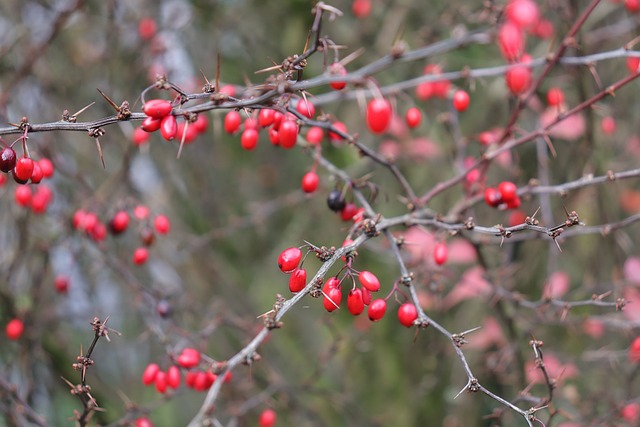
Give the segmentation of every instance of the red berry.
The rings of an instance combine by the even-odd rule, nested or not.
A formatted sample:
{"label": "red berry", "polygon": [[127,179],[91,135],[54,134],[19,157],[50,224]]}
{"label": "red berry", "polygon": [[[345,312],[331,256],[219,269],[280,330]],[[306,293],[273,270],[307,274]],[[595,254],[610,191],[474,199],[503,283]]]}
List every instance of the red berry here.
{"label": "red berry", "polygon": [[463,90],[459,90],[454,93],[453,100],[453,105],[455,109],[459,112],[465,111],[468,107],[470,102],[470,98],[467,92]]}
{"label": "red berry", "polygon": [[230,111],[225,115],[224,124],[224,128],[227,133],[232,134],[236,132],[240,127],[242,120],[240,113],[236,111]]}
{"label": "red berry", "polygon": [[278,111],[274,111],[274,114],[272,128],[276,130],[278,130],[285,116],[284,114]]}
{"label": "red berry", "polygon": [[342,293],[341,288],[339,285],[336,287],[330,286],[328,281],[323,288],[324,295],[323,302],[324,307],[328,312],[332,312],[338,308],[339,308],[342,298]]}
{"label": "red berry", "polygon": [[637,336],[632,342],[629,349],[629,353],[628,355],[630,362],[635,363],[640,363],[640,336]]}
{"label": "red berry", "polygon": [[135,145],[139,146],[143,145],[147,143],[149,139],[149,133],[146,131],[141,127],[137,127],[134,131],[132,137],[132,139]]}
{"label": "red berry", "polygon": [[135,427],[154,427],[154,425],[149,418],[143,417],[139,417],[141,418],[137,418],[135,422]]}
{"label": "red berry", "polygon": [[155,387],[158,392],[162,394],[166,392],[168,386],[167,379],[167,375],[165,371],[159,370],[155,378]]}
{"label": "red berry", "polygon": [[31,202],[32,198],[32,191],[30,186],[26,185],[18,185],[15,189],[15,195],[14,193],[15,200],[17,205],[25,207],[29,206]]}
{"label": "red berry", "polygon": [[399,307],[398,312],[398,318],[401,324],[407,327],[411,327],[418,316],[418,312],[414,304],[408,303],[404,303]]}
{"label": "red berry", "polygon": [[137,265],[141,265],[145,263],[147,261],[148,257],[148,249],[144,247],[138,247],[134,252],[132,259],[133,263]]}
{"label": "red berry", "polygon": [[13,340],[18,340],[22,335],[24,331],[24,324],[22,320],[15,318],[7,323],[5,330],[6,335],[8,339]]}
{"label": "red berry", "polygon": [[296,144],[298,132],[298,126],[295,121],[291,120],[284,120],[281,124],[278,130],[279,134],[280,144],[283,148],[288,149],[293,148]]}
{"label": "red berry", "polygon": [[307,274],[305,269],[295,269],[291,274],[289,281],[289,288],[292,293],[296,293],[302,291],[306,285]]}
{"label": "red berry", "polygon": [[7,173],[13,170],[16,165],[17,158],[14,150],[10,147],[5,147],[0,153],[0,171]]}
{"label": "red berry", "polygon": [[26,157],[22,157],[17,160],[16,164],[13,170],[15,177],[22,181],[26,181],[30,179],[32,175],[34,167],[34,161],[30,158]]}
{"label": "red berry", "polygon": [[145,103],[142,108],[144,113],[148,116],[158,119],[164,118],[170,114],[172,110],[172,106],[170,102],[166,100],[160,99],[153,99],[146,102]]}
{"label": "red berry", "polygon": [[[337,121],[332,124],[332,125],[335,129],[344,133],[347,133],[347,128],[345,124],[341,122]],[[329,137],[332,142],[338,142],[344,140],[342,136],[337,133],[330,131],[329,133]]]}
{"label": "red berry", "polygon": [[487,187],[484,192],[484,198],[487,205],[492,207],[496,207],[502,203],[502,197],[501,193],[498,189],[491,187]]}
{"label": "red berry", "polygon": [[324,131],[321,127],[313,126],[308,129],[306,136],[307,141],[311,144],[313,145],[320,144],[324,136]]}
{"label": "red berry", "polygon": [[481,132],[478,136],[478,140],[482,145],[487,146],[497,141],[496,135],[492,132],[486,131],[485,132]]}
{"label": "red berry", "polygon": [[176,389],[180,386],[181,378],[181,374],[180,370],[177,366],[173,365],[168,368],[167,373],[167,382],[168,386],[174,389]]}
{"label": "red berry", "polygon": [[244,128],[245,130],[250,129],[254,129],[258,131],[260,127],[258,121],[252,117],[247,117],[244,122]]}
{"label": "red berry", "polygon": [[147,206],[143,205],[138,205],[134,208],[133,213],[135,218],[139,220],[143,220],[147,218],[149,215],[149,209]]}
{"label": "red berry", "polygon": [[640,57],[628,57],[626,61],[627,68],[630,74],[637,72],[640,67]]}
{"label": "red berry", "polygon": [[532,72],[527,66],[523,65],[516,65],[509,69],[505,75],[506,81],[507,86],[514,95],[518,95],[524,93],[530,86],[532,79]]}
{"label": "red berry", "polygon": [[153,38],[157,30],[155,20],[149,17],[141,19],[138,24],[138,33],[141,39],[146,40]]}
{"label": "red berry", "polygon": [[514,183],[507,181],[502,181],[498,186],[498,190],[501,195],[501,202],[508,202],[514,200],[517,196],[517,187]]}
{"label": "red berry", "polygon": [[205,381],[204,385],[205,389],[209,389],[215,381],[217,379],[217,375],[209,371],[205,372],[204,373]]}
{"label": "red berry", "polygon": [[509,209],[517,209],[520,207],[521,203],[521,199],[517,196],[515,198],[506,202],[506,208]]}
{"label": "red berry", "polygon": [[173,140],[176,136],[178,132],[178,128],[177,124],[176,117],[172,115],[166,115],[162,120],[160,130],[161,134],[165,140],[169,141]]}
{"label": "red berry", "polygon": [[[197,371],[197,372],[193,381],[193,388],[197,391],[203,391],[209,388],[210,386],[209,381],[210,381],[209,377],[206,372],[201,371]],[[211,383],[213,382],[212,380]]]}
{"label": "red berry", "polygon": [[354,15],[358,18],[362,19],[368,17],[371,12],[372,7],[371,0],[354,0],[352,6],[352,11]]}
{"label": "red berry", "polygon": [[241,145],[243,149],[250,151],[256,148],[259,136],[258,131],[254,129],[250,128],[243,131],[241,137]]}
{"label": "red berry", "polygon": [[361,271],[358,276],[359,281],[363,286],[365,288],[371,292],[377,292],[380,288],[380,283],[378,278],[374,274],[369,271]]}
{"label": "red berry", "polygon": [[275,115],[275,110],[271,109],[261,109],[258,115],[258,121],[260,126],[263,127],[267,127],[273,124]]}
{"label": "red berry", "polygon": [[340,212],[341,216],[342,221],[348,221],[354,218],[358,210],[357,206],[354,203],[348,202]]}
{"label": "red berry", "polygon": [[[329,66],[329,73],[333,76],[344,76],[348,74],[344,66],[337,61]],[[346,81],[336,81],[330,82],[330,86],[335,90],[340,90],[346,87]]]}
{"label": "red berry", "polygon": [[201,355],[197,349],[188,347],[183,349],[176,359],[176,362],[182,367],[186,369],[192,368],[196,366],[200,363]]}
{"label": "red berry", "polygon": [[560,88],[554,87],[547,92],[547,104],[550,106],[557,106],[561,105],[564,101],[564,94],[563,92]]}
{"label": "red berry", "polygon": [[187,387],[194,388],[194,387],[199,371],[191,370],[186,373],[185,378],[185,384]]}
{"label": "red berry", "polygon": [[350,313],[355,316],[361,314],[364,310],[365,305],[363,299],[362,291],[358,288],[353,288],[349,293],[347,299],[347,306]]}
{"label": "red berry", "polygon": [[309,101],[304,99],[300,99],[296,105],[296,109],[299,113],[308,118],[313,118],[315,115],[315,106]]}
{"label": "red berry", "polygon": [[513,23],[507,22],[502,25],[498,31],[498,42],[503,56],[509,61],[515,61],[522,55],[524,48],[524,37],[519,27]]}
{"label": "red berry", "polygon": [[236,93],[236,89],[235,86],[231,85],[228,84],[221,87],[218,92],[222,94],[225,94],[230,97],[235,97]]}
{"label": "red berry", "polygon": [[510,213],[508,223],[509,227],[511,227],[525,223],[527,215],[524,212],[520,211],[515,211]]}
{"label": "red berry", "polygon": [[199,134],[204,133],[207,129],[209,125],[209,121],[207,117],[203,113],[199,113],[197,117],[195,123],[194,121],[191,125]]}
{"label": "red berry", "polygon": [[113,219],[109,222],[111,232],[116,235],[126,231],[129,224],[130,218],[128,212],[122,210],[115,213]]}
{"label": "red berry", "polygon": [[385,315],[386,309],[386,301],[383,299],[376,299],[371,302],[368,308],[368,316],[371,321],[379,321]]}
{"label": "red berry", "polygon": [[270,142],[274,145],[279,145],[280,143],[280,136],[278,131],[272,127],[271,127],[268,132]]}
{"label": "red berry", "polygon": [[155,218],[154,223],[154,227],[156,231],[160,234],[166,234],[169,232],[170,228],[170,220],[164,215],[157,215]]}
{"label": "red berry", "polygon": [[419,126],[422,120],[422,114],[421,110],[416,107],[413,107],[406,111],[405,119],[407,124],[410,128],[415,128]]}
{"label": "red berry", "polygon": [[628,422],[633,423],[632,425],[637,425],[638,421],[640,421],[640,403],[629,403],[624,406],[621,411],[621,417]]}
{"label": "red berry", "polygon": [[434,255],[434,262],[438,265],[443,265],[446,261],[448,257],[448,250],[446,244],[442,242],[440,242],[435,245],[434,250],[433,257]]}
{"label": "red berry", "polygon": [[366,119],[369,129],[372,133],[377,134],[383,133],[388,127],[391,121],[392,111],[390,103],[385,99],[376,99],[371,100],[368,104],[367,108]]}
{"label": "red berry", "polygon": [[310,171],[303,176],[301,184],[302,190],[306,193],[312,193],[316,191],[318,187],[319,183],[319,179],[318,175],[314,172]]}
{"label": "red berry", "polygon": [[232,371],[228,370],[225,374],[223,379],[223,383],[229,383],[232,381],[233,377]]}
{"label": "red berry", "polygon": [[41,168],[40,167],[38,162],[34,162],[33,165],[33,171],[30,179],[32,184],[37,184],[41,182],[44,176]]}
{"label": "red berry", "polygon": [[198,136],[198,132],[193,123],[189,123],[187,126],[187,122],[179,122],[177,125],[177,130],[176,135],[182,143],[183,139],[185,144],[189,144],[193,142]]}
{"label": "red berry", "polygon": [[511,0],[507,5],[505,13],[508,20],[522,29],[526,29],[534,27],[539,18],[539,10],[537,4],[531,0]]}
{"label": "red berry", "polygon": [[161,128],[162,120],[161,118],[147,117],[148,118],[144,119],[141,125],[141,129],[144,131],[148,133],[154,132]]}
{"label": "red berry", "polygon": [[33,213],[37,214],[41,214],[45,212],[48,206],[49,201],[49,197],[47,195],[40,192],[36,192],[33,196],[31,200],[31,209]]}
{"label": "red berry", "polygon": [[363,303],[367,306],[371,303],[372,299],[372,293],[367,289],[363,287],[362,289],[361,287]]}
{"label": "red berry", "polygon": [[625,0],[625,6],[629,13],[637,13],[640,9],[640,0]]}
{"label": "red berry", "polygon": [[259,421],[259,427],[273,427],[275,424],[277,419],[277,415],[275,411],[271,409],[266,409],[260,414],[259,418],[258,423]]}
{"label": "red berry", "polygon": [[614,118],[610,116],[607,116],[602,119],[601,124],[601,128],[603,133],[607,135],[611,135],[615,133],[617,127],[616,122]]}
{"label": "red berry", "polygon": [[301,260],[302,256],[302,251],[296,247],[292,247],[285,250],[279,255],[278,260],[278,266],[280,270],[286,273],[290,273],[294,271],[298,266]]}
{"label": "red berry", "polygon": [[53,176],[54,172],[54,168],[53,164],[50,159],[46,158],[41,158],[38,162],[43,174],[44,178],[49,178]]}
{"label": "red berry", "polygon": [[95,223],[94,227],[87,231],[90,237],[95,241],[101,241],[105,239],[107,235],[107,229],[104,223],[98,221],[98,222]]}
{"label": "red berry", "polygon": [[146,227],[141,228],[139,232],[140,239],[142,243],[146,246],[151,246],[153,243],[155,239],[155,235],[153,231],[150,227],[144,226]]}
{"label": "red berry", "polygon": [[160,370],[159,365],[155,363],[149,363],[143,372],[142,377],[142,383],[147,386],[155,382],[157,375]]}
{"label": "red berry", "polygon": [[54,280],[54,286],[57,292],[63,294],[68,292],[69,284],[69,279],[68,277],[63,275],[58,275]]}

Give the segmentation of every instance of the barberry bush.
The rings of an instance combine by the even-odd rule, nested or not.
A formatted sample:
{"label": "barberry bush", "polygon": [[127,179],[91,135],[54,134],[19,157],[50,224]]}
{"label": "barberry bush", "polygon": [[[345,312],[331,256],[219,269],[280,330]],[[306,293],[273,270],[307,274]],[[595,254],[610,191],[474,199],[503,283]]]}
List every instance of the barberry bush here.
{"label": "barberry bush", "polygon": [[640,254],[637,243],[640,214],[638,104],[640,6],[637,1],[419,1],[339,0],[332,2],[65,1],[53,2],[7,0],[0,5],[0,254],[0,414],[0,426],[137,426],[413,425],[632,426],[640,423]]}

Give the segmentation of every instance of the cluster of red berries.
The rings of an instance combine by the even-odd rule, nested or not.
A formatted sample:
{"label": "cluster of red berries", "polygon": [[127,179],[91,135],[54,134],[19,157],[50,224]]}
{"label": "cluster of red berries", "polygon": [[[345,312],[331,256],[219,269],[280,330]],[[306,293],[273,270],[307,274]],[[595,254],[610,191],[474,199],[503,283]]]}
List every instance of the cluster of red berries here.
{"label": "cluster of red berries", "polygon": [[19,340],[22,335],[24,331],[24,325],[23,320],[16,318],[10,320],[7,324],[5,328],[5,334],[9,340]]}
{"label": "cluster of red berries", "polygon": [[517,186],[513,183],[509,181],[504,181],[499,184],[497,188],[491,187],[487,187],[484,192],[484,198],[487,205],[493,207],[504,209],[517,209],[522,202],[517,194]]}
{"label": "cluster of red berries", "polygon": [[[356,273],[349,267],[349,275],[356,274],[361,286],[357,287],[354,280],[353,285],[347,296],[347,309],[353,316],[358,316],[368,307],[368,316],[371,321],[378,321],[385,316],[387,304],[385,299],[373,299],[371,294],[379,291],[381,287],[380,281],[374,273],[365,270]],[[303,254],[299,247],[291,247],[281,252],[278,258],[278,266],[281,271],[290,275],[289,284],[290,291],[294,293],[302,291],[306,285],[307,273],[301,266]],[[328,312],[332,312],[339,308],[343,299],[342,282],[338,277],[330,277],[322,286],[323,306]],[[416,307],[409,302],[401,305],[398,311],[399,322],[405,326],[410,327],[419,316]],[[446,246],[444,246],[444,251],[440,249],[436,251],[438,262],[444,263],[447,257]],[[346,240],[345,245],[349,244]]]}
{"label": "cluster of red berries", "polygon": [[143,111],[147,116],[140,127],[136,128],[133,134],[133,142],[137,145],[141,145],[147,143],[149,139],[150,133],[160,130],[162,136],[166,141],[171,141],[177,138],[187,144],[193,142],[198,136],[206,131],[209,124],[208,120],[204,114],[199,114],[189,119],[178,121],[175,115],[172,114],[173,106],[169,101],[161,99],[153,99],[146,102],[143,106]]}
{"label": "cluster of red berries", "polygon": [[[119,235],[125,232],[129,227],[131,216],[127,210],[120,210],[116,212],[108,222],[108,226],[100,220],[96,213],[82,209],[77,209],[72,218],[72,224],[74,228],[85,233],[96,242],[103,241],[107,236],[108,231],[115,236]],[[137,265],[144,264],[148,258],[148,247],[154,243],[156,233],[162,235],[166,234],[170,231],[171,225],[170,220],[165,215],[159,214],[153,218],[153,229],[150,225],[151,221],[149,208],[143,205],[138,205],[133,210],[133,217],[140,222],[139,235],[143,245],[135,249],[132,260]]]}
{"label": "cluster of red berries", "polygon": [[[216,379],[217,375],[210,371],[198,369],[201,361],[201,354],[197,349],[188,347],[184,349],[176,358],[176,364],[171,365],[166,371],[161,370],[157,363],[149,363],[142,374],[142,383],[147,386],[154,384],[157,391],[163,394],[170,388],[175,390],[180,386],[182,379],[182,369],[187,370],[184,380],[186,386],[197,391],[205,391],[209,389]],[[232,377],[231,371],[227,371],[224,378],[224,382],[227,383],[231,381]]]}
{"label": "cluster of red berries", "polygon": [[[242,115],[237,111],[229,111],[226,115],[224,121],[224,128],[227,133],[234,134],[240,130],[241,124],[243,128],[240,140],[242,148],[249,151],[255,149],[258,143],[260,129],[264,128],[268,128],[269,139],[272,145],[276,145],[286,149],[292,149],[296,144],[299,131],[299,126],[295,116],[289,113],[285,113],[272,109],[261,109],[256,117],[252,116],[245,119],[243,124]],[[300,100],[295,108],[303,115],[311,119],[315,114],[315,108],[312,103],[305,100]]]}
{"label": "cluster of red berries", "polygon": [[[439,80],[437,81],[433,81],[420,83],[416,88],[416,97],[421,100],[425,101],[433,97],[447,99],[451,85],[450,81],[446,80]],[[427,64],[423,70],[423,75],[441,75],[443,72],[441,66],[434,64]]]}
{"label": "cluster of red berries", "polygon": [[498,43],[502,54],[507,61],[516,64],[507,71],[505,78],[508,89],[515,95],[522,94],[528,90],[532,81],[532,72],[527,64],[531,61],[531,57],[525,54],[526,33],[543,38],[549,37],[553,32],[553,27],[550,22],[541,18],[538,6],[534,0],[510,0],[507,4],[505,11],[506,20],[498,30]]}
{"label": "cluster of red berries", "polygon": [[[30,207],[34,213],[39,214],[44,213],[50,203],[53,199],[53,192],[48,186],[42,185],[38,185],[34,193],[32,187],[24,184],[40,184],[43,179],[52,177],[54,173],[54,167],[52,163],[49,159],[45,158],[35,161],[31,157],[24,156],[18,159],[15,152],[12,147],[6,146],[0,153],[0,171],[11,174],[15,182],[22,185],[17,186],[15,190],[14,196],[16,204],[23,207]],[[0,174],[0,185],[4,185],[7,180],[5,174]]]}

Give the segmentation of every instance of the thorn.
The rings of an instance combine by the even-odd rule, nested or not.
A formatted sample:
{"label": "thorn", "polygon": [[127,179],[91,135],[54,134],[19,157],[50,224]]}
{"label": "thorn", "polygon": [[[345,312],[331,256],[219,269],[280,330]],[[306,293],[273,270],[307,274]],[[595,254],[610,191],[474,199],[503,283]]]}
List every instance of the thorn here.
{"label": "thorn", "polygon": [[219,52],[218,52],[217,56],[216,69],[216,75],[215,86],[214,90],[217,90],[220,86],[221,65],[221,56]]}
{"label": "thorn", "polygon": [[556,238],[553,239],[560,252],[562,252],[562,250]]}
{"label": "thorn", "polygon": [[469,384],[468,382],[456,395],[454,398],[454,401],[458,397],[468,388]]}
{"label": "thorn", "polygon": [[[361,47],[347,56],[340,60],[339,63],[344,66],[356,59],[358,57],[362,55],[365,51],[365,49]],[[333,48],[341,48],[341,46],[337,46]]]}
{"label": "thorn", "polygon": [[477,326],[477,327],[467,330],[459,334],[460,335],[465,335],[476,331],[482,329],[482,326]]}
{"label": "thorn", "polygon": [[210,83],[202,69],[199,69],[200,72],[207,85],[210,85]]}
{"label": "thorn", "polygon": [[328,300],[338,309],[340,309],[339,305],[338,305],[329,297],[327,295],[323,290],[320,290],[321,294]]}
{"label": "thorn", "polygon": [[95,138],[96,145],[99,153],[103,168],[104,169],[106,170],[106,167],[100,142],[98,138]]}
{"label": "thorn", "polygon": [[544,134],[543,138],[552,155],[554,159],[557,157],[557,154],[552,142],[548,136],[548,135]]}
{"label": "thorn", "polygon": [[254,74],[258,74],[272,71],[276,70],[280,70],[282,69],[282,65],[277,65],[276,63],[276,65],[255,71]]}
{"label": "thorn", "polygon": [[186,134],[190,123],[188,120],[185,123],[185,125],[183,131],[179,148],[177,155],[177,159],[180,159],[181,154],[184,144],[186,138]]}
{"label": "thorn", "polygon": [[71,117],[76,117],[78,116],[96,103],[94,102],[96,101],[92,102],[75,113],[74,114],[73,113]]}
{"label": "thorn", "polygon": [[103,92],[100,89],[96,88],[97,90],[114,109],[116,112],[120,113],[120,108]]}
{"label": "thorn", "polygon": [[274,311],[273,309],[271,310],[270,310],[256,317],[256,319],[267,316],[275,312]]}

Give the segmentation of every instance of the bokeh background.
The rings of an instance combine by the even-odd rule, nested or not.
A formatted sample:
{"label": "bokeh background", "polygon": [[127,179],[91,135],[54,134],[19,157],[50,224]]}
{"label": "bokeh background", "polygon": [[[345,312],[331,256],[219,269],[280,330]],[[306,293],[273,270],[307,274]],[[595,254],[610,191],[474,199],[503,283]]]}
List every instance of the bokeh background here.
{"label": "bokeh background", "polygon": [[[16,343],[0,337],[0,373],[51,425],[66,426],[80,405],[60,377],[78,382],[71,365],[92,340],[91,318],[110,316],[109,325],[122,334],[99,341],[87,379],[103,411],[93,418],[96,425],[122,425],[147,412],[156,426],[185,426],[200,406],[204,395],[183,387],[166,398],[139,381],[147,363],[171,364],[168,354],[193,345],[220,361],[240,350],[262,326],[257,316],[269,310],[278,292],[288,297],[287,278],[277,269],[276,258],[282,249],[309,243],[340,247],[350,226],[326,208],[326,194],[341,183],[320,169],[321,188],[310,197],[300,191],[300,180],[314,162],[302,149],[286,151],[272,147],[264,131],[256,151],[242,150],[238,136],[223,133],[224,110],[208,113],[210,128],[176,158],[178,146],[152,134],[149,144],[138,148],[131,141],[136,122],[108,126],[101,141],[106,167],[103,171],[94,141],[83,132],[49,132],[29,135],[31,155],[52,158],[57,172],[48,183],[55,196],[45,215],[37,215],[13,203],[14,182],[0,187],[0,324],[15,316],[25,319],[25,335]],[[591,234],[561,240],[562,253],[549,238],[499,244],[499,239],[449,238],[451,261],[442,269],[434,268],[430,252],[435,241],[448,236],[417,229],[393,231],[407,236],[406,255],[428,314],[454,333],[484,325],[463,349],[479,381],[504,399],[515,399],[523,389],[542,397],[547,389],[536,381],[530,338],[542,339],[549,369],[560,378],[552,409],[561,410],[547,425],[572,421],[580,425],[627,425],[619,417],[620,407],[640,394],[638,367],[628,361],[627,348],[639,329],[639,309],[632,304],[621,313],[610,307],[587,306],[565,312],[552,307],[527,308],[490,292],[495,285],[539,302],[550,282],[560,297],[571,302],[611,291],[607,301],[639,295],[637,226],[633,224],[606,235]],[[27,117],[32,123],[57,122],[65,109],[73,112],[96,101],[78,120],[94,120],[114,113],[96,91],[98,87],[118,104],[125,99],[140,112],[140,94],[160,71],[189,93],[199,92],[204,83],[201,72],[214,82],[217,54],[221,55],[221,82],[241,86],[260,83],[266,75],[253,73],[303,50],[312,20],[310,1],[79,1],[4,0],[0,5],[0,125]],[[259,351],[263,360],[237,370],[216,404],[221,425],[253,426],[263,408],[275,408],[281,425],[313,426],[526,425],[507,411],[500,425],[486,417],[500,406],[482,394],[456,396],[467,380],[449,341],[430,327],[417,333],[398,324],[392,296],[386,318],[375,324],[342,310],[328,315],[319,300],[307,298],[285,317],[285,323]],[[399,115],[415,104],[426,114],[422,126],[410,131],[400,124],[384,138],[367,133],[361,101],[350,99],[328,102],[317,107],[342,122],[366,144],[393,156],[419,195],[459,172],[464,156],[455,142],[463,139],[466,155],[477,156],[484,150],[476,139],[480,132],[504,125],[514,104],[501,76],[452,83],[471,92],[470,110],[457,116],[447,99],[418,100],[413,89],[397,93],[393,101]],[[583,113],[567,134],[553,138],[556,157],[546,153],[544,141],[530,143],[501,158],[489,171],[487,183],[511,180],[522,186],[539,177],[542,161],[551,185],[593,174],[636,169],[639,157],[637,81]],[[475,31],[491,33],[500,14],[480,1],[373,1],[370,15],[363,19],[353,15],[351,0],[331,1],[345,15],[323,23],[322,32],[344,48],[340,56],[365,48],[347,68],[353,70],[384,55],[400,37],[410,50]],[[542,204],[547,208],[537,215],[546,226],[564,221],[563,206],[577,211],[588,226],[615,222],[639,211],[640,201],[637,178],[557,195],[526,197],[521,210],[529,216]],[[130,260],[143,224],[133,224],[126,234],[97,243],[70,226],[76,209],[94,210],[105,223],[119,209],[131,210],[138,203],[170,218],[173,227],[167,236],[158,236],[145,266],[134,266]],[[571,107],[628,74],[622,56],[586,67],[557,66],[518,123],[518,133],[537,128],[544,107],[544,95],[551,86],[561,87]],[[619,3],[604,1],[586,22],[569,56],[617,50],[638,35],[639,20]],[[381,87],[419,76],[426,64],[439,64],[445,71],[504,65],[496,43],[470,45],[426,60],[398,64],[374,76]],[[326,146],[322,154],[356,178],[369,173],[380,190],[373,207],[386,217],[406,212],[399,187],[388,171],[359,156],[353,148]],[[527,51],[537,59],[555,49],[586,1],[539,1],[540,11],[556,30],[550,38],[527,37]],[[399,269],[382,237],[360,249],[355,268],[376,272],[386,295],[399,275]],[[478,204],[466,212],[481,225],[508,224],[510,214]],[[465,195],[459,185],[433,200],[432,208],[444,214]],[[325,60],[320,53],[310,59],[304,78],[324,73]],[[155,37],[144,40],[137,27],[143,18],[152,18],[158,27]],[[62,273],[71,279],[67,294],[56,293],[53,279]],[[616,132],[605,135],[600,124],[604,117],[615,118]],[[157,312],[158,301],[169,302],[173,314],[163,319]],[[0,393],[0,413],[11,414],[7,391]],[[305,262],[311,274],[320,264],[310,258]],[[312,90],[311,96],[331,92],[328,86]],[[14,426],[10,417],[0,417],[0,426]]]}

